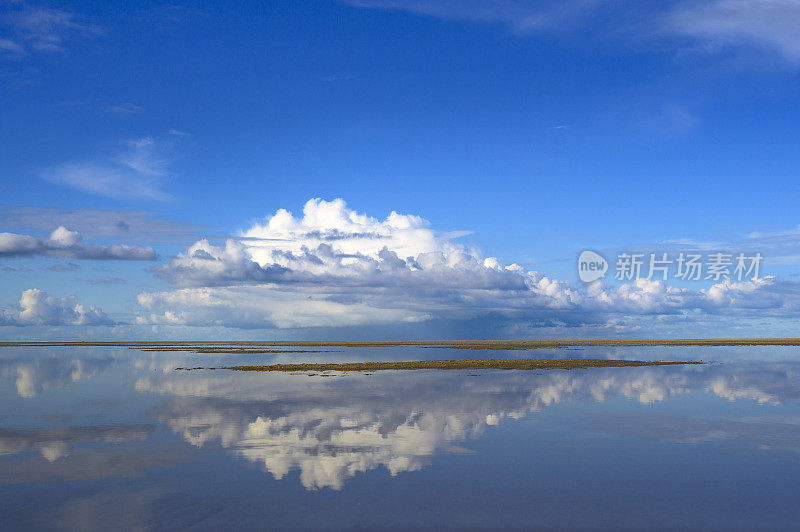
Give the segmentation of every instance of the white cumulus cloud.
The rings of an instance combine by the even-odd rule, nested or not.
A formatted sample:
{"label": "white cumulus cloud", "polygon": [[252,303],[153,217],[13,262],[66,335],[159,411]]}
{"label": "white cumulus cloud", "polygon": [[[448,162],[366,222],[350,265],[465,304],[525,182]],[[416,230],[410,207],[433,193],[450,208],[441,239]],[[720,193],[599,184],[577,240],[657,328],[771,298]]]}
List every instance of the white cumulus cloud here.
{"label": "white cumulus cloud", "polygon": [[617,316],[653,316],[697,314],[733,314],[745,316],[795,316],[800,308],[800,285],[770,277],[734,283],[727,281],[699,290],[670,286],[661,281],[642,279],[612,287],[599,281],[581,289],[515,264],[504,265],[496,258],[483,256],[480,250],[464,246],[449,235],[435,232],[424,218],[392,212],[383,221],[352,210],[340,199],[329,201],[313,199],[306,203],[300,218],[282,209],[219,246],[201,239],[170,262],[154,269],[159,276],[178,286],[179,290],[142,293],[137,297],[142,310],[137,319],[139,324],[281,328],[349,326],[444,319],[466,320],[484,317],[503,320],[524,320],[546,326],[602,324]]}
{"label": "white cumulus cloud", "polygon": [[102,325],[113,325],[113,321],[101,310],[93,306],[85,306],[77,302],[75,297],[54,297],[39,289],[29,289],[23,291],[18,305],[14,308],[7,310],[0,310],[0,326],[59,325],[89,326]]}

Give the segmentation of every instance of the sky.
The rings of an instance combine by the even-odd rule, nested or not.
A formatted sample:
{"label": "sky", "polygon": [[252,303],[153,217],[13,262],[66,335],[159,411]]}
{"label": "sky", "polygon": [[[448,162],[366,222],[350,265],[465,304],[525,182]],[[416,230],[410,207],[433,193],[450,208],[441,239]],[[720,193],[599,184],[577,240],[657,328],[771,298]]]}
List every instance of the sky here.
{"label": "sky", "polygon": [[[797,215],[800,80],[800,2],[792,0],[614,1],[588,0],[379,0],[157,3],[0,1],[0,339],[555,338],[754,336],[792,336],[800,313],[800,222]],[[579,255],[589,249],[606,261],[604,275],[587,283],[580,276]],[[704,269],[697,279],[680,275],[678,258],[697,255]],[[648,275],[651,256],[669,261],[669,271]],[[625,270],[625,256],[640,257],[642,272]],[[740,254],[748,267],[736,271]]]}

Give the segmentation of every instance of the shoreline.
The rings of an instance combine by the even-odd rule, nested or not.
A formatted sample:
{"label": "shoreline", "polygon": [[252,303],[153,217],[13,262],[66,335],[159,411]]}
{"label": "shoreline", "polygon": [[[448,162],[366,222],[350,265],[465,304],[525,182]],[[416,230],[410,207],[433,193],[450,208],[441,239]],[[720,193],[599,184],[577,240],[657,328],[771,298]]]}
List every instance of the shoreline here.
{"label": "shoreline", "polygon": [[196,350],[203,352],[234,352],[257,352],[245,348],[272,347],[372,347],[417,346],[424,348],[441,348],[491,350],[519,350],[543,348],[559,348],[589,346],[722,346],[800,346],[800,338],[710,338],[706,339],[623,339],[601,340],[438,340],[426,341],[419,340],[349,341],[330,340],[320,341],[173,341],[67,341],[0,342],[0,348],[5,347],[127,347],[133,349],[160,351],[177,350]]}

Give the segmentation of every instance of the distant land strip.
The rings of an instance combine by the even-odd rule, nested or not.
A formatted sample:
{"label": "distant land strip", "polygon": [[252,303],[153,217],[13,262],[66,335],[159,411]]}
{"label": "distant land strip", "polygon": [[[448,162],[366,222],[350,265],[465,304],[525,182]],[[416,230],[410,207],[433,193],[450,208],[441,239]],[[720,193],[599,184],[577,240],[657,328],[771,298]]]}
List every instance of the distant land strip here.
{"label": "distant land strip", "polygon": [[511,341],[500,340],[414,341],[252,341],[107,341],[66,342],[50,341],[26,342],[0,342],[0,347],[122,347],[152,350],[174,350],[203,349],[209,352],[214,348],[227,347],[227,352],[234,352],[233,348],[276,347],[370,347],[419,346],[425,348],[445,348],[491,350],[519,350],[543,348],[559,348],[581,346],[771,346],[800,346],[800,338],[709,338],[707,339],[622,339],[600,340],[533,340]]}
{"label": "distant land strip", "polygon": [[146,352],[185,351],[201,354],[266,354],[273,353],[277,354],[296,353],[329,353],[342,352],[341,350],[297,349],[273,349],[253,347],[240,347],[222,346],[218,347],[196,346],[168,346],[164,347],[158,346],[129,346],[130,349]]}
{"label": "distant land strip", "polygon": [[703,362],[669,361],[639,361],[596,359],[503,359],[467,360],[441,360],[377,362],[325,363],[310,363],[232,366],[216,368],[175,368],[179,370],[204,369],[224,369],[240,371],[274,371],[283,372],[306,371],[379,371],[383,370],[454,369],[493,369],[516,370],[555,369],[576,369],[594,367],[628,367],[697,364],[703,364]]}

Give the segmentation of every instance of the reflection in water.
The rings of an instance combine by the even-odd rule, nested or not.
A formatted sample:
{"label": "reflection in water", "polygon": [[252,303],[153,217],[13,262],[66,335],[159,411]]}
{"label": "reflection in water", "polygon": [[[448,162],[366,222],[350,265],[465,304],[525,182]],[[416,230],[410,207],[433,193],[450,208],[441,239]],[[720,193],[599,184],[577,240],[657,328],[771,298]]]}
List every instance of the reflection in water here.
{"label": "reflection in water", "polygon": [[[340,489],[347,478],[382,465],[392,474],[420,469],[429,463],[434,452],[453,448],[453,443],[479,434],[487,424],[496,424],[504,415],[522,416],[529,391],[512,382],[505,390],[494,384],[464,387],[457,376],[437,374],[370,377],[356,376],[341,378],[336,382],[296,377],[263,375],[192,379],[176,387],[173,379],[163,383],[169,390],[181,389],[185,396],[174,398],[157,409],[157,416],[191,444],[200,447],[210,442],[218,442],[248,460],[262,465],[276,478],[281,479],[293,468],[300,468],[302,484],[309,489],[325,487]],[[146,377],[135,384],[140,391],[162,391],[158,385]],[[508,404],[524,407],[519,413],[510,412]],[[192,384],[196,384],[199,395],[193,393]],[[219,397],[211,395],[210,390],[218,391]]]}
{"label": "reflection in water", "polygon": [[[0,351],[0,519],[5,529],[102,528],[110,521],[127,528],[330,528],[366,528],[391,521],[399,528],[574,528],[643,529],[667,516],[678,527],[699,529],[788,528],[800,518],[794,495],[800,467],[800,362],[775,350],[757,362],[740,353],[725,362],[706,365],[535,371],[408,371],[315,375],[223,371],[174,371],[179,366],[223,366],[233,358],[229,355],[202,356],[184,353],[143,353],[83,348]],[[280,353],[271,359],[258,355],[235,356],[237,364],[294,357]],[[349,359],[380,360],[379,352],[328,355]],[[674,350],[669,357],[695,360],[706,355]],[[415,359],[418,352],[386,351],[382,356]],[[640,351],[613,354],[626,358],[647,359]]]}
{"label": "reflection in water", "polygon": [[[741,365],[692,367],[617,368],[543,372],[485,371],[478,377],[469,377],[467,372],[395,372],[369,376],[354,374],[326,378],[271,373],[243,374],[224,372],[167,373],[139,378],[134,386],[139,392],[168,394],[173,397],[154,411],[154,415],[196,448],[215,442],[237,455],[260,465],[278,480],[297,467],[303,487],[342,489],[346,478],[382,466],[392,474],[423,469],[437,452],[457,452],[459,442],[475,437],[505,418],[518,419],[556,404],[572,401],[601,402],[619,395],[647,405],[694,391],[705,391],[730,401],[745,399],[776,405],[799,396],[800,372],[795,364]],[[783,437],[798,440],[800,432],[796,430]]]}
{"label": "reflection in water", "polygon": [[66,360],[62,357],[49,357],[32,360],[8,359],[0,359],[0,376],[5,379],[13,379],[19,397],[32,398],[49,389],[56,388],[68,388],[75,383],[95,376],[101,371],[110,365],[113,360],[111,357],[93,358],[71,358]]}
{"label": "reflection in water", "polygon": [[14,430],[0,429],[0,455],[15,454],[30,450],[37,450],[48,462],[53,462],[65,456],[69,455],[74,444],[101,441],[115,443],[131,439],[145,439],[152,430],[152,426],[136,425],[102,427],[95,426],[75,427],[68,427],[40,430]]}
{"label": "reflection in water", "polygon": [[586,422],[589,429],[602,433],[617,435],[631,435],[636,437],[681,443],[726,442],[746,443],[763,450],[783,450],[800,452],[800,420],[796,419],[781,420],[698,418],[686,416],[650,416],[639,412],[631,413],[594,416]]}

